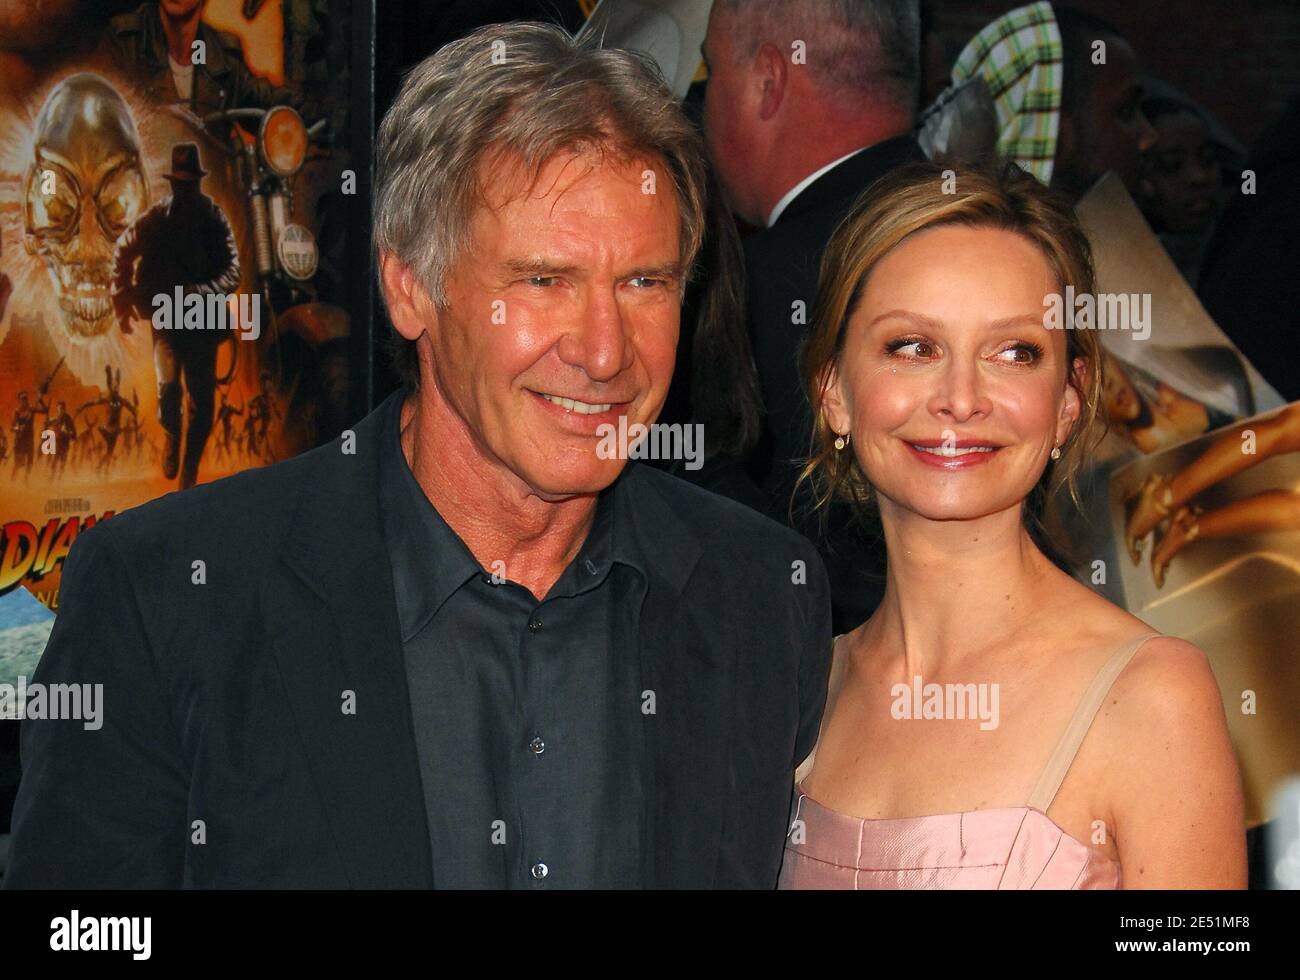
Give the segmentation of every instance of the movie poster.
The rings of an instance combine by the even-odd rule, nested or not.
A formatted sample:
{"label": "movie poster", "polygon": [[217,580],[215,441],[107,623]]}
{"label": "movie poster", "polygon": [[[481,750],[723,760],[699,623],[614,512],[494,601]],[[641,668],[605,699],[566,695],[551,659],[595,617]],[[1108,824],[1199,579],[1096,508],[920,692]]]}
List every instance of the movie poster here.
{"label": "movie poster", "polygon": [[369,350],[368,273],[368,216],[365,212],[366,135],[357,139],[358,106],[369,112],[369,47],[356,42],[369,31],[369,5],[344,0],[169,0],[136,4],[93,2],[5,3],[0,13],[0,314],[0,681],[32,675],[57,607],[61,564],[80,531],[153,497],[294,456],[337,435],[359,412],[360,353]]}
{"label": "movie poster", "polygon": [[[1187,639],[1206,652],[1220,686],[1231,736],[1241,768],[1249,826],[1278,815],[1270,806],[1289,775],[1300,769],[1300,598],[1300,402],[1287,405],[1207,314],[1118,180],[1104,177],[1076,208],[1093,247],[1098,301],[1094,321],[1107,361],[1104,409],[1110,427],[1083,488],[1084,517],[1071,522],[1069,536],[1078,543],[1090,584],[1158,630]],[[1099,315],[1103,296],[1123,315],[1105,324]]]}

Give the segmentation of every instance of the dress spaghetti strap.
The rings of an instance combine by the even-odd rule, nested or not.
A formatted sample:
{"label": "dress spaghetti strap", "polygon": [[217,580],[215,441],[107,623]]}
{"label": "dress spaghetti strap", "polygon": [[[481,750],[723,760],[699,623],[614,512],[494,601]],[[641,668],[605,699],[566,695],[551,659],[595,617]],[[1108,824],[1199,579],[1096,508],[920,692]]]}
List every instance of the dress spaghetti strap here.
{"label": "dress spaghetti strap", "polygon": [[1149,632],[1126,644],[1103,665],[1084,694],[1029,797],[1027,805],[1044,813],[1048,810],[1103,702],[1114,682],[1140,648],[1146,641],[1163,634]]}

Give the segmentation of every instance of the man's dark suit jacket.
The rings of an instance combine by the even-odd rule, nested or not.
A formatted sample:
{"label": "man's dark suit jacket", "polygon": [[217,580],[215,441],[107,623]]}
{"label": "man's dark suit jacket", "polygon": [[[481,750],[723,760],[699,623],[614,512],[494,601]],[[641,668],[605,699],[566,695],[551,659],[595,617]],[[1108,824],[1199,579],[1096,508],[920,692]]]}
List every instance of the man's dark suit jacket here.
{"label": "man's dark suit jacket", "polygon": [[[23,772],[15,808],[7,887],[433,887],[438,877],[429,842],[390,567],[377,510],[377,410],[355,427],[356,453],[344,454],[338,441],[291,460],[166,497],[115,516],[79,537],[65,566],[60,613],[32,682],[104,684],[103,728],[87,732],[79,721],[24,721],[21,736]],[[634,461],[626,474],[635,518],[618,532],[638,535],[650,563],[638,652],[655,712],[643,714],[647,755],[642,825],[643,883],[655,887],[775,887],[783,849],[794,770],[815,742],[824,705],[831,641],[828,585],[817,554],[807,541],[748,509]]]}
{"label": "man's dark suit jacket", "polygon": [[[770,515],[787,523],[795,477],[808,454],[813,421],[798,366],[800,349],[810,327],[822,256],[832,234],[862,192],[887,173],[907,163],[926,158],[911,133],[873,145],[831,169],[795,196],[773,225],[746,237],[747,309],[755,361],[766,414],[764,435],[749,469],[770,499]],[[815,541],[830,571],[836,633],[850,630],[870,616],[883,593],[883,545],[851,529],[848,511],[834,507],[825,532],[816,524],[794,523]],[[805,325],[794,322],[794,302],[803,302]]]}

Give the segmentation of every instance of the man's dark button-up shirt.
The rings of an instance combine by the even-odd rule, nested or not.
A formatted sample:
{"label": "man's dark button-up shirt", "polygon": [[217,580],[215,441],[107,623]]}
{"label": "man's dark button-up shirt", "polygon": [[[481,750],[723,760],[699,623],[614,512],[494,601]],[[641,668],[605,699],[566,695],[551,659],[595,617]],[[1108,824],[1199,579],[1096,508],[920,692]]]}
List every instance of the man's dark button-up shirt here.
{"label": "man's dark button-up shirt", "polygon": [[524,586],[509,580],[508,555],[484,569],[428,500],[409,467],[400,444],[401,399],[393,399],[380,454],[380,496],[384,534],[390,557],[433,860],[437,888],[637,887],[641,885],[642,737],[637,622],[646,587],[645,565],[627,528],[620,480],[600,495],[589,534],[579,552],[540,603]]}

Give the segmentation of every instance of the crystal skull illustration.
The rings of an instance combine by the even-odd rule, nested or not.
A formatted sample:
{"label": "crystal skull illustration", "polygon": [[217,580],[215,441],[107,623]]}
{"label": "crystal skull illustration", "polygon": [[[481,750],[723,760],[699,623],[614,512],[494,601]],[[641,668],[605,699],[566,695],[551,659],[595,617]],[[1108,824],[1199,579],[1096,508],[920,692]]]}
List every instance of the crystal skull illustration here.
{"label": "crystal skull illustration", "polygon": [[34,155],[27,172],[24,187],[25,245],[28,251],[43,258],[52,280],[66,330],[74,341],[86,342],[105,335],[115,323],[110,294],[114,248],[117,239],[148,206],[148,188],[141,161],[140,142],[131,110],[118,92],[102,76],[80,72],[61,81],[49,94],[35,122]]}

